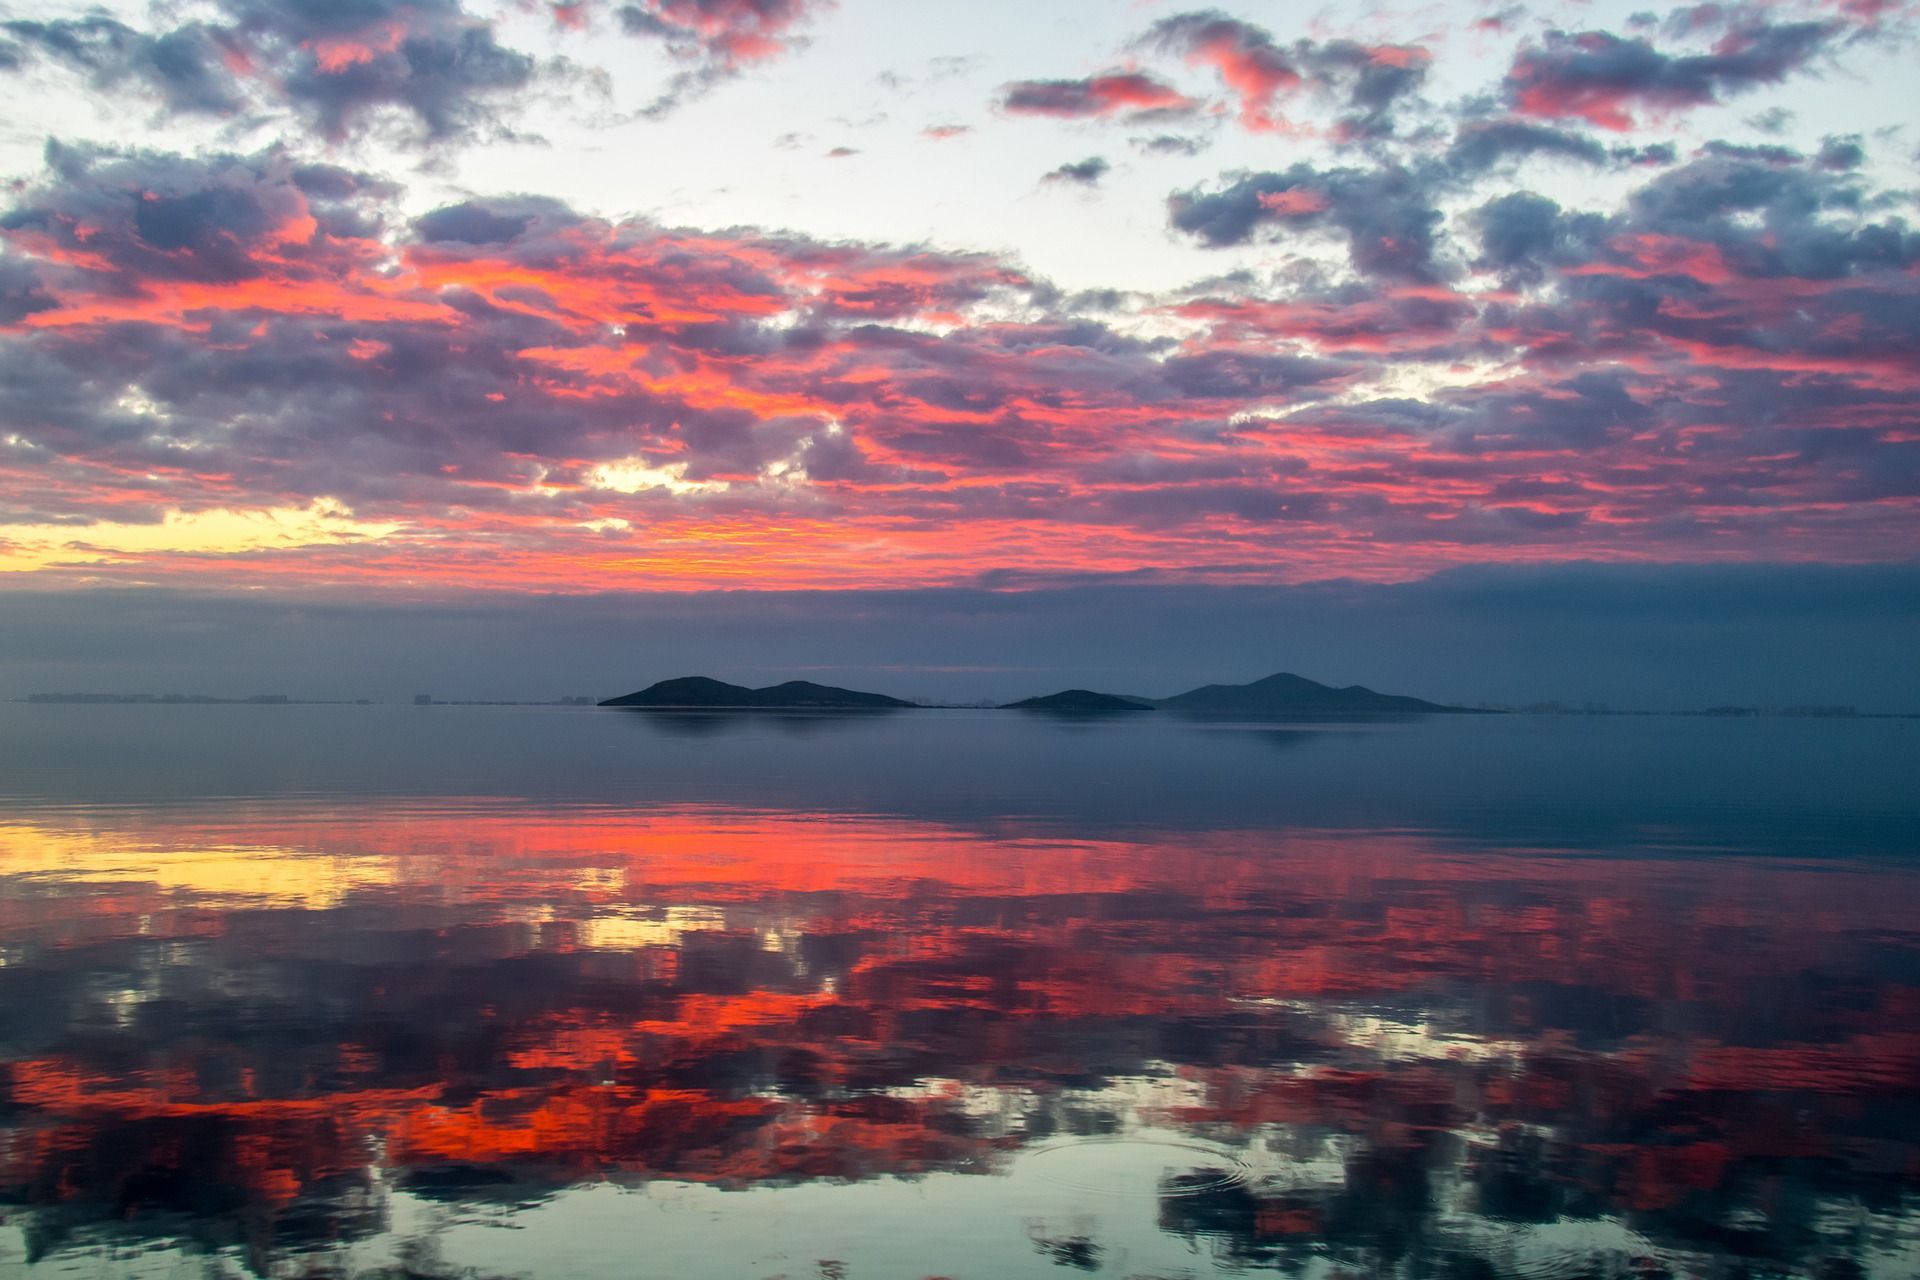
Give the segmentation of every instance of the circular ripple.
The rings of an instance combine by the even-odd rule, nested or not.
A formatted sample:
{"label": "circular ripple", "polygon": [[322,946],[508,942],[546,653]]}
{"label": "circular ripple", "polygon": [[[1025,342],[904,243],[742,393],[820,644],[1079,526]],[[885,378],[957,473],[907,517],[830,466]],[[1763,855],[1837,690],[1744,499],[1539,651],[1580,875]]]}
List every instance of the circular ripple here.
{"label": "circular ripple", "polygon": [[1057,1186],[1095,1194],[1152,1197],[1200,1195],[1248,1182],[1251,1171],[1228,1151],[1196,1142],[1140,1137],[1088,1138],[1031,1148],[1026,1161],[1034,1175]]}

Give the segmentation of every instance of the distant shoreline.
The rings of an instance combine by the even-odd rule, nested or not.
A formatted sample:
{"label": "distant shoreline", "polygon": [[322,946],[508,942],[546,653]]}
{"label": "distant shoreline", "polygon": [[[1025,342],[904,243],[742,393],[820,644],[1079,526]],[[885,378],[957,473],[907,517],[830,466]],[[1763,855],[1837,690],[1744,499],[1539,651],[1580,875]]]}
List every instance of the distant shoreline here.
{"label": "distant shoreline", "polygon": [[[0,700],[3,705],[161,707],[418,707],[602,709],[596,701],[587,698],[537,699],[434,699],[429,704],[389,699],[331,699],[270,696],[235,697],[81,694],[33,694]],[[1467,711],[1500,713],[1517,718],[1652,718],[1842,720],[1920,720],[1920,711],[1867,711],[1849,707],[1807,706],[1740,706],[1676,709],[1591,708],[1556,704],[1472,706]],[[1080,713],[1014,707],[1004,703],[980,702],[917,702],[898,707],[763,707],[686,704],[609,708],[677,714],[780,715],[886,715],[909,711],[1016,711],[1033,718],[1113,719],[1105,712]],[[1291,713],[1175,712],[1166,718],[1182,720],[1244,719],[1263,714],[1293,720],[1376,720],[1421,717],[1420,713],[1304,711]]]}

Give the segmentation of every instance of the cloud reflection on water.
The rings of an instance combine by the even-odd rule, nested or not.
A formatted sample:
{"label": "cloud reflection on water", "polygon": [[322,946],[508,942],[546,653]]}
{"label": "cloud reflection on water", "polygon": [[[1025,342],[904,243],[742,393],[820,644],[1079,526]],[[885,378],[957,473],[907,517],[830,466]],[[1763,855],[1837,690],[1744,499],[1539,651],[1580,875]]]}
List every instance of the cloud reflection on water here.
{"label": "cloud reflection on water", "polygon": [[[0,1257],[78,1260],[136,1248],[209,1250],[235,1267],[296,1276],[403,1261],[418,1274],[494,1273],[475,1240],[517,1225],[563,1247],[600,1186],[700,1200],[712,1274],[802,1274],[755,1225],[783,1219],[780,1196],[825,1192],[851,1274],[890,1274],[888,1188],[918,1188],[922,1211],[964,1219],[972,1252],[941,1259],[938,1231],[910,1265],[960,1274],[1340,1264],[1370,1270],[1512,1274],[1543,1248],[1575,1270],[1721,1273],[1743,1258],[1797,1271],[1912,1258],[1920,1133],[1911,1122],[1920,1062],[1920,888],[1900,867],[1758,858],[1569,857],[1548,850],[1475,853],[1413,833],[1262,829],[1079,837],[1010,819],[996,832],[923,820],[772,810],[368,799],[348,811],[296,802],[38,811],[0,825],[0,1197]],[[1060,1178],[1059,1146],[1122,1139],[1146,1153],[1129,1198]]]}

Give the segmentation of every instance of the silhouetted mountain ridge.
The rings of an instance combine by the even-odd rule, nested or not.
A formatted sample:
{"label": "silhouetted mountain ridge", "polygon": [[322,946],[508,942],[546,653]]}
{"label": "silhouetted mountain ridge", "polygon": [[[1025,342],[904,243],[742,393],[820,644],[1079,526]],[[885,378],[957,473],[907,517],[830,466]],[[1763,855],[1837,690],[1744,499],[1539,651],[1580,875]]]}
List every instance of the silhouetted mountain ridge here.
{"label": "silhouetted mountain ridge", "polygon": [[1154,709],[1152,701],[1076,688],[1045,696],[1029,698],[1004,705],[1003,709],[1062,712],[1081,714],[1094,713],[1145,711]]}
{"label": "silhouetted mountain ridge", "polygon": [[[1435,703],[1414,697],[1381,693],[1360,685],[1333,687],[1284,671],[1243,685],[1211,684],[1166,698],[1156,699],[1076,688],[1006,704],[1003,709],[1095,713],[1164,709],[1194,715],[1358,715],[1462,713],[1472,709]],[[917,704],[885,695],[796,680],[757,689],[700,676],[667,679],[633,693],[601,702],[601,706],[691,709],[795,709],[874,710],[911,707]]]}
{"label": "silhouetted mountain ridge", "polygon": [[1415,697],[1380,693],[1361,685],[1334,687],[1291,673],[1281,672],[1244,685],[1212,684],[1155,702],[1158,707],[1184,712],[1208,714],[1280,713],[1293,714],[1421,714],[1466,712],[1471,709],[1426,701]]}
{"label": "silhouetted mountain ridge", "polygon": [[883,709],[912,707],[913,703],[884,695],[795,680],[757,689],[699,676],[666,679],[639,691],[601,702],[599,706],[628,707],[721,709]]}
{"label": "silhouetted mountain ridge", "polygon": [[1334,687],[1291,673],[1283,672],[1243,685],[1210,684],[1166,698],[1157,699],[1073,689],[1007,704],[1008,709],[1082,712],[1163,709],[1194,715],[1252,715],[1317,716],[1461,713],[1471,710],[1408,696],[1381,693],[1360,685]]}

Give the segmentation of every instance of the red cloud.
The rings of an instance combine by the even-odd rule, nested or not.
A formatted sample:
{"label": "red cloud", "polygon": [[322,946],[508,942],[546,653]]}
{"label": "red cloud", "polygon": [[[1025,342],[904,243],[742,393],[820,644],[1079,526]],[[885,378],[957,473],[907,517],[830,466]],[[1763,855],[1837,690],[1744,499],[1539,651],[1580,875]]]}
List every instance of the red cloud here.
{"label": "red cloud", "polygon": [[643,0],[634,10],[659,26],[666,35],[692,40],[714,60],[730,65],[767,59],[785,50],[791,41],[794,29],[813,12],[828,6],[821,0]]}
{"label": "red cloud", "polygon": [[[1849,173],[1713,156],[1652,180],[1618,218],[1569,217],[1547,200],[1497,201],[1468,222],[1486,238],[1481,269],[1514,276],[1502,289],[1462,289],[1405,275],[1251,288],[1151,303],[1151,315],[1073,311],[1045,284],[1000,257],[610,222],[531,198],[450,206],[406,223],[388,186],[272,154],[214,162],[62,152],[56,178],[20,193],[0,232],[0,354],[43,375],[6,384],[0,480],[35,532],[38,572],[59,577],[565,588],[908,585],[967,581],[989,568],[1032,574],[1128,572],[1220,581],[1415,577],[1447,565],[1502,559],[1881,558],[1920,527],[1899,477],[1920,370],[1891,301],[1911,290],[1904,239],[1863,219]],[[1252,175],[1202,209],[1224,236],[1238,214],[1291,235],[1313,234],[1337,216],[1392,236],[1403,219],[1340,175]],[[143,539],[124,531],[172,512],[311,511],[348,510],[296,546]],[[1760,220],[1713,213],[1726,200],[1773,202]]]}
{"label": "red cloud", "polygon": [[1104,117],[1120,113],[1191,111],[1197,104],[1168,85],[1143,73],[1115,72],[1078,80],[1040,80],[1016,82],[1005,87],[1000,106],[1008,112],[1066,118]]}
{"label": "red cloud", "polygon": [[1634,127],[1636,109],[1677,110],[1705,105],[1764,84],[1775,84],[1809,63],[1844,31],[1841,22],[1769,23],[1758,19],[1732,28],[1707,54],[1670,55],[1641,39],[1625,39],[1606,32],[1550,33],[1544,43],[1520,51],[1507,78],[1507,91],[1517,112],[1548,118],[1579,117],[1608,130],[1625,131]]}
{"label": "red cloud", "polygon": [[1241,121],[1248,129],[1270,131],[1284,127],[1274,110],[1276,98],[1297,88],[1303,80],[1300,71],[1264,30],[1254,25],[1211,12],[1180,15],[1158,22],[1146,38],[1151,42],[1180,53],[1193,63],[1213,67],[1238,100]]}

